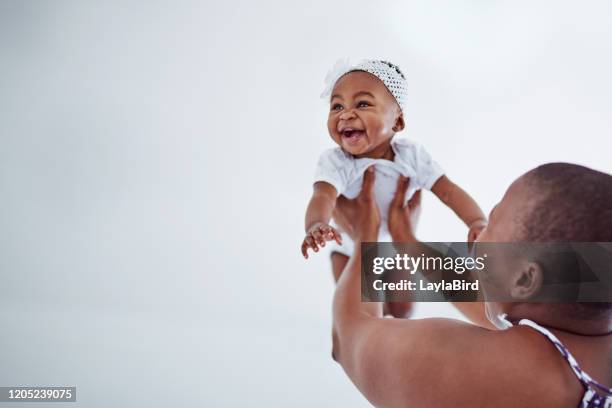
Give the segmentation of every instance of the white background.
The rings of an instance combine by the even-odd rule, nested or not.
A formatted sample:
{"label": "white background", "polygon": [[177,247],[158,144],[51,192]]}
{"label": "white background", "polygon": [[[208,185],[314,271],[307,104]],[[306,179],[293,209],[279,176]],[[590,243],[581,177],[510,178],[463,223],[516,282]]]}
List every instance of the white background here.
{"label": "white background", "polygon": [[[316,1],[294,2],[276,1],[254,2],[0,1],[0,340],[0,385],[77,385],[78,403],[66,406],[100,407],[119,406],[242,407],[246,406],[341,407],[369,406],[330,357],[330,315],[333,287],[327,256],[318,255],[305,262],[298,253],[315,160],[322,149],[333,146],[326,130],[326,103],[319,98],[326,72],[339,57],[387,59],[401,66],[410,84],[404,136],[421,142],[446,169],[450,178],[468,190],[488,213],[513,179],[534,166],[551,161],[568,161],[611,172],[612,7],[609,1]],[[459,221],[430,194],[425,196],[419,238],[435,241],[463,240],[466,231]],[[445,305],[421,305],[419,315],[457,316]]]}

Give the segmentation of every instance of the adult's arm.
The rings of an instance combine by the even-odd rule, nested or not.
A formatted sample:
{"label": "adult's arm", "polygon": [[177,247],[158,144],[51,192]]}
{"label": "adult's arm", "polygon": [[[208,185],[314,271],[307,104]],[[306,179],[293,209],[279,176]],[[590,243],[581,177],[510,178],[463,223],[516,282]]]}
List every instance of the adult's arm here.
{"label": "adult's arm", "polygon": [[[416,219],[415,215],[420,212],[420,190],[411,198],[405,206],[403,204],[405,200],[405,194],[409,183],[409,179],[405,177],[400,177],[394,198],[390,206],[389,215],[389,228],[393,241],[416,244],[418,241],[414,234],[416,223]],[[479,301],[477,302],[453,302],[453,304],[468,320],[477,325],[492,330],[498,329],[486,318],[485,306],[484,302]],[[431,252],[430,248],[423,246],[418,253]]]}
{"label": "adult's arm", "polygon": [[[451,319],[422,319],[418,320],[381,318],[381,303],[361,303],[360,298],[360,244],[356,242],[355,252],[339,280],[333,302],[334,355],[349,377],[366,398],[376,407],[435,406],[488,406],[492,400],[519,398],[521,392],[520,383],[513,381],[511,373],[526,369],[524,361],[520,365],[509,362],[506,353],[515,353],[522,349],[511,342],[505,333],[487,330],[478,326]],[[527,407],[532,401],[524,401]],[[517,394],[509,395],[510,389]]]}
{"label": "adult's arm", "polygon": [[491,396],[487,388],[505,362],[499,348],[500,342],[489,341],[494,332],[466,323],[450,319],[382,319],[381,303],[361,302],[360,277],[361,242],[375,241],[380,217],[373,196],[374,173],[366,172],[361,195],[353,202],[352,216],[355,220],[355,251],[338,281],[333,304],[333,324],[335,333],[334,356],[361,392],[376,406],[449,406],[453,404],[483,406],[490,402],[486,398]]}

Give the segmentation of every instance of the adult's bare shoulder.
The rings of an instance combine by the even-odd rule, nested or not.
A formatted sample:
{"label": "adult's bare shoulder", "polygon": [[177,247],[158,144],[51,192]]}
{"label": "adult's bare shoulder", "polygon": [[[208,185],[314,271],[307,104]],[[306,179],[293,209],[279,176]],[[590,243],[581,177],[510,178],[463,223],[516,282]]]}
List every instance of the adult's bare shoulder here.
{"label": "adult's bare shoulder", "polygon": [[497,407],[577,406],[580,390],[578,384],[561,371],[563,362],[524,326],[502,331],[493,331],[452,319],[426,319],[410,321],[398,319],[378,319],[372,326],[362,344],[360,368],[356,374],[358,380],[356,384],[376,406],[450,406],[457,407],[490,406],[493,402]]}

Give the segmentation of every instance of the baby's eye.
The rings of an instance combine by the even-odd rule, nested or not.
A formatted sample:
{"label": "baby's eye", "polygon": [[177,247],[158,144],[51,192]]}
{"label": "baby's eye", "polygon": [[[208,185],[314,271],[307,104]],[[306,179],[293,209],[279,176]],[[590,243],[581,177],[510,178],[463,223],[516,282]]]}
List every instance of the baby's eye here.
{"label": "baby's eye", "polygon": [[333,104],[331,107],[331,109],[332,111],[337,110],[341,110],[343,108],[342,105],[337,103],[338,104]]}
{"label": "baby's eye", "polygon": [[362,107],[367,107],[372,105],[369,102],[365,101],[359,101],[357,105],[357,107],[361,108]]}

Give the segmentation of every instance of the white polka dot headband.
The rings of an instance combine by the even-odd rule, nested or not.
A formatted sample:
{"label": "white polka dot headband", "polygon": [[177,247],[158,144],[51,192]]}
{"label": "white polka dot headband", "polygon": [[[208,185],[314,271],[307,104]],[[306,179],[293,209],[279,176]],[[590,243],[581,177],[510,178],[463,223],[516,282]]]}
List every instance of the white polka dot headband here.
{"label": "white polka dot headband", "polygon": [[327,74],[325,80],[326,87],[321,96],[323,99],[329,97],[337,81],[344,75],[350,72],[357,71],[365,71],[375,76],[381,80],[396,100],[402,111],[404,110],[405,103],[407,99],[407,83],[398,66],[386,61],[378,60],[363,60],[356,64],[351,64],[347,58],[338,60],[333,68]]}

